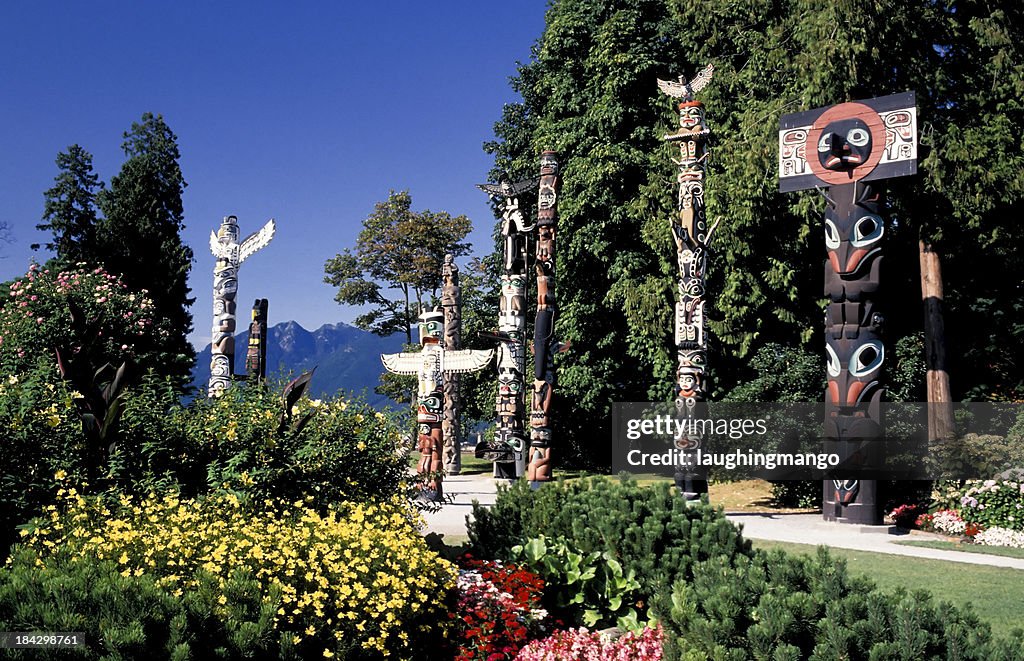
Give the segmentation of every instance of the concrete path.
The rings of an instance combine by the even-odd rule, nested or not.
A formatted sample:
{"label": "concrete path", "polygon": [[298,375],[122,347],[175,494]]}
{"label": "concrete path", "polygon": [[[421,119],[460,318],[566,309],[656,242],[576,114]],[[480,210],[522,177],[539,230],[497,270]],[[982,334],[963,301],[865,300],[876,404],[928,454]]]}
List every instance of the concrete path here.
{"label": "concrete path", "polygon": [[[894,542],[910,539],[928,539],[937,537],[919,533],[908,534],[893,527],[882,526],[877,527],[836,524],[823,521],[820,514],[727,513],[727,518],[741,527],[746,538],[816,545],[893,554],[897,555],[1012,568],[1024,570],[1024,558],[1012,558],[985,554],[943,550],[901,545]],[[471,512],[474,499],[483,505],[491,505],[495,502],[498,485],[508,483],[483,474],[449,476],[444,479],[444,487],[448,502],[438,512],[425,515],[426,525],[425,532],[435,532],[443,535],[464,537],[466,533],[466,518]]]}

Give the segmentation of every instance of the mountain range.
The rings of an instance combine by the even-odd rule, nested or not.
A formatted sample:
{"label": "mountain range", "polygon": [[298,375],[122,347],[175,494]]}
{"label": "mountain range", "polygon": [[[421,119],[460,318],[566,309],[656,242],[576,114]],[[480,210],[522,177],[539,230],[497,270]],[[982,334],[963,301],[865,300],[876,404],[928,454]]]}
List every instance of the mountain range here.
{"label": "mountain range", "polygon": [[[384,370],[379,354],[402,351],[404,335],[398,334],[384,338],[344,323],[326,324],[311,332],[294,321],[286,321],[268,328],[267,355],[267,377],[271,378],[292,372],[295,376],[316,367],[316,371],[310,386],[310,395],[314,397],[333,396],[340,390],[355,394],[365,394],[367,402],[376,407],[395,403],[387,397],[372,392]],[[204,388],[209,381],[211,349],[209,343],[197,356],[193,376],[193,385]],[[247,330],[235,335],[235,374],[243,374],[249,334]]]}

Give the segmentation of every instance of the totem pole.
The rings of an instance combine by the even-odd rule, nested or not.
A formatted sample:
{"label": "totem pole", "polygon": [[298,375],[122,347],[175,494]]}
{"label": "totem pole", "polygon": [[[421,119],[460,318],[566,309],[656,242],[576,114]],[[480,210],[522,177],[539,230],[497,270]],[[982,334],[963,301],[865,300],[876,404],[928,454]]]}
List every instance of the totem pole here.
{"label": "totem pole", "polygon": [[234,335],[238,269],[247,258],[268,244],[274,236],[276,228],[273,218],[258,231],[239,243],[239,230],[236,216],[229,216],[224,218],[219,230],[210,234],[210,250],[217,259],[214,269],[214,297],[211,348],[211,374],[208,387],[208,396],[217,396],[230,387],[234,368]]}
{"label": "totem pole", "polygon": [[268,299],[256,299],[252,311],[252,319],[249,329],[249,334],[246,358],[246,368],[247,378],[252,382],[261,382],[265,380],[266,374],[267,330],[268,316]]}
{"label": "totem pole", "polygon": [[423,480],[422,499],[438,503],[443,500],[442,447],[443,394],[445,380],[454,374],[479,371],[488,365],[494,350],[446,350],[440,341],[444,324],[444,313],[439,309],[420,313],[419,331],[422,350],[417,353],[382,354],[381,359],[386,369],[392,373],[418,376],[417,419],[421,457],[418,466],[418,472]]}
{"label": "totem pole", "polygon": [[[710,132],[705,123],[704,105],[693,96],[708,84],[713,73],[713,65],[708,65],[689,84],[682,75],[677,82],[658,80],[659,89],[670,97],[679,98],[679,127],[675,133],[665,135],[663,139],[678,144],[680,149],[677,179],[679,186],[677,215],[672,219],[671,229],[676,248],[679,276],[678,299],[675,305],[674,341],[678,360],[675,405],[677,418],[691,421],[702,414],[697,404],[707,399],[707,341],[705,311],[705,280],[708,250],[715,227],[708,228],[705,211],[704,192],[704,172],[707,155],[707,140]],[[694,500],[707,491],[706,476],[693,467],[677,465],[674,478],[679,491],[687,500]],[[679,450],[697,451],[703,439],[695,426],[683,425],[683,431],[674,441]]]}
{"label": "totem pole", "polygon": [[477,186],[494,198],[504,199],[502,231],[504,245],[503,271],[497,333],[481,334],[485,337],[498,340],[497,356],[498,390],[496,400],[497,421],[494,442],[477,445],[476,456],[493,461],[495,477],[513,479],[525,473],[526,459],[525,407],[524,403],[525,375],[526,278],[529,236],[534,226],[527,226],[519,206],[519,195],[536,187],[538,182],[534,178],[514,183],[503,174],[498,184],[483,184]]}
{"label": "totem pole", "polygon": [[[458,374],[452,374],[444,383],[444,409],[442,426],[443,438],[443,460],[444,470],[449,474],[459,474],[461,470],[461,445],[459,441],[460,423],[460,403],[459,384],[460,378]],[[459,283],[459,271],[452,254],[446,254],[442,271],[443,280],[441,301],[444,312],[444,347],[446,351],[459,350],[461,339],[461,289]]]}
{"label": "totem pole", "polygon": [[[826,251],[824,287],[827,303],[825,322],[827,374],[825,438],[847,454],[870,454],[871,444],[884,434],[879,404],[883,393],[884,344],[881,338],[885,320],[878,304],[885,218],[880,180],[916,173],[916,111],[913,92],[847,103],[783,116],[780,125],[780,192],[819,188],[829,203],[824,218]],[[823,516],[826,520],[863,524],[881,524],[883,503],[874,480],[840,479],[824,482]]]}
{"label": "totem pole", "polygon": [[553,359],[554,353],[563,351],[568,347],[554,340],[554,322],[557,309],[555,294],[555,248],[558,192],[560,187],[559,165],[554,151],[543,151],[541,157],[537,219],[536,225],[538,233],[535,266],[537,281],[537,307],[534,331],[534,357],[535,367],[531,416],[530,460],[527,476],[533,488],[551,479],[551,448],[552,434],[550,416],[553,393],[556,385],[556,375]]}

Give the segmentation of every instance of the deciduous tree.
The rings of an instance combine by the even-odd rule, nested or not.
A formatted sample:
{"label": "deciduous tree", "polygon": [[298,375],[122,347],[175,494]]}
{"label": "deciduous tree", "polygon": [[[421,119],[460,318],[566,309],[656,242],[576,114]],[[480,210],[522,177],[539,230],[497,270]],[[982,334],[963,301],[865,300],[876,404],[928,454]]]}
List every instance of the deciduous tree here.
{"label": "deciduous tree", "polygon": [[441,283],[441,270],[445,254],[450,253],[457,257],[464,255],[470,250],[464,239],[471,227],[470,219],[463,215],[452,217],[448,212],[412,211],[412,198],[407,191],[391,192],[387,200],[377,204],[373,213],[365,219],[354,249],[346,249],[325,263],[325,282],[339,288],[334,300],[345,305],[370,306],[369,310],[355,319],[355,326],[382,336],[403,332],[409,345],[413,342],[412,330],[421,306],[433,304]]}

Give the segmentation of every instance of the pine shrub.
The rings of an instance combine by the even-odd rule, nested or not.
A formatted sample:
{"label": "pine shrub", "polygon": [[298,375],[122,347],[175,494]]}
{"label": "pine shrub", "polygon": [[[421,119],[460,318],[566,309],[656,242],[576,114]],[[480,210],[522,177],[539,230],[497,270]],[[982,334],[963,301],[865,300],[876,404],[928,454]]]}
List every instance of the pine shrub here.
{"label": "pine shrub", "polygon": [[677,581],[671,591],[658,594],[657,605],[665,632],[665,659],[840,659],[1023,659],[1024,653],[1020,638],[994,641],[989,627],[972,614],[945,603],[936,604],[927,591],[908,593],[901,589],[891,594],[878,590],[869,579],[849,576],[844,561],[831,558],[823,547],[815,558],[789,555],[778,550],[735,559],[731,564],[719,556],[695,565],[692,581]]}
{"label": "pine shrub", "polygon": [[649,597],[680,579],[689,580],[694,563],[722,556],[728,561],[752,553],[750,543],[742,538],[738,529],[726,519],[720,510],[705,503],[687,503],[672,491],[667,482],[644,487],[629,479],[590,478],[585,480],[550,484],[532,492],[523,480],[501,490],[494,506],[488,509],[476,505],[467,531],[474,551],[482,557],[511,558],[513,547],[541,535],[564,538],[578,553],[608,552],[621,563],[624,571],[633,571],[643,594]]}

